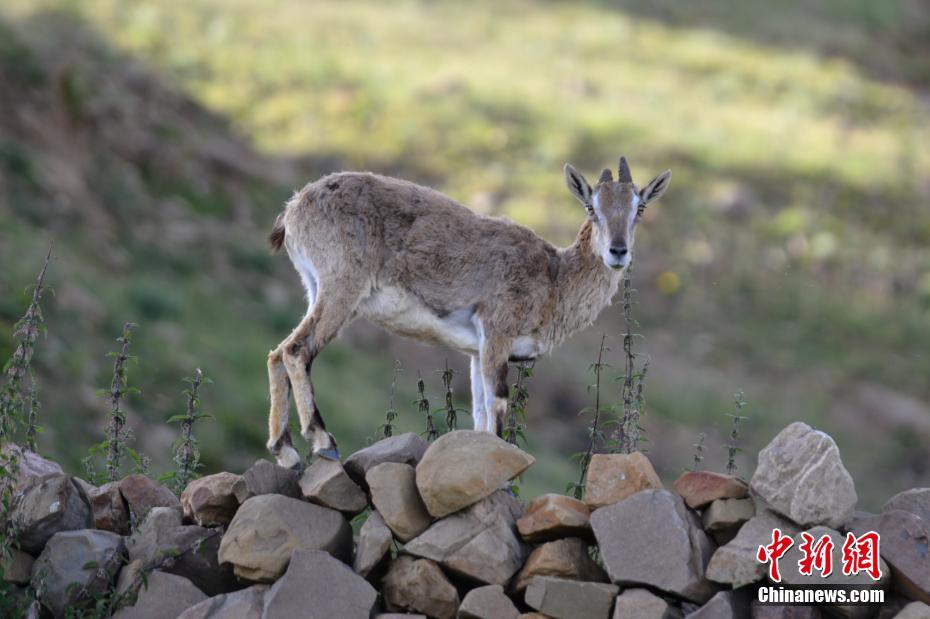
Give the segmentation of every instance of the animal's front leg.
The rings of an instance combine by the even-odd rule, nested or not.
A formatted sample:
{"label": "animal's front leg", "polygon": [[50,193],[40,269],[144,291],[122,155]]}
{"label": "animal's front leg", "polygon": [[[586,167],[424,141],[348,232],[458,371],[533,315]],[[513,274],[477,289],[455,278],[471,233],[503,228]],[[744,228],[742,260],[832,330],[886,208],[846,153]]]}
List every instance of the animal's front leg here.
{"label": "animal's front leg", "polygon": [[509,389],[507,381],[510,340],[486,340],[482,348],[482,352],[480,361],[486,413],[486,419],[485,430],[500,436],[503,430],[504,420],[507,410]]}
{"label": "animal's front leg", "polygon": [[485,406],[483,382],[479,357],[476,355],[471,356],[470,370],[473,428],[477,431],[486,431],[487,417]]}

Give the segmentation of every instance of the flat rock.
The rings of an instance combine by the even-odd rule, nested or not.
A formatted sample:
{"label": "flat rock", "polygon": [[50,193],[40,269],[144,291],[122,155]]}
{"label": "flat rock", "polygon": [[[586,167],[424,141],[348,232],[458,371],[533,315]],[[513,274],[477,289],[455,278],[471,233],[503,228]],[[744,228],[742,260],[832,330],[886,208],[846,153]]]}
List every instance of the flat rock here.
{"label": "flat rock", "polygon": [[526,508],[523,516],[517,522],[518,531],[524,540],[530,542],[542,542],[567,537],[580,537],[593,540],[593,533],[590,527],[590,510],[586,504],[574,498],[549,492],[532,500]]}
{"label": "flat rock", "polygon": [[209,598],[192,606],[178,616],[177,619],[262,619],[265,593],[269,589],[269,585],[254,585],[242,590]]}
{"label": "flat rock", "polygon": [[748,499],[718,499],[709,504],[702,514],[702,520],[705,531],[712,533],[727,531],[741,526],[755,515],[755,506],[752,500]]}
{"label": "flat rock", "polygon": [[366,476],[366,480],[370,491],[372,503],[381,515],[385,523],[402,543],[409,541],[428,528],[432,520],[418,492],[415,468],[406,464],[386,462],[370,468]]}
{"label": "flat rock", "polygon": [[119,535],[110,532],[88,530],[66,531],[57,533],[49,540],[44,549],[33,565],[31,581],[34,588],[41,591],[39,600],[57,616],[64,616],[67,610],[92,605],[95,597],[103,594],[114,580],[122,562],[123,541]]}
{"label": "flat rock", "polygon": [[72,477],[61,475],[53,475],[26,487],[23,493],[15,499],[12,514],[13,521],[17,523],[19,531],[17,538],[21,549],[33,555],[40,553],[48,540],[58,532],[94,528],[93,512],[89,500],[81,486]]}
{"label": "flat rock", "polygon": [[180,506],[179,500],[170,489],[142,474],[132,474],[119,481],[119,489],[129,509],[132,518],[136,521],[141,521],[153,507],[175,507]]}
{"label": "flat rock", "polygon": [[614,604],[613,619],[679,619],[683,616],[680,610],[672,606],[665,600],[646,589],[635,588],[624,590],[616,599]]}
{"label": "flat rock", "polygon": [[535,576],[551,576],[568,579],[596,582],[608,582],[607,574],[590,558],[586,541],[579,538],[568,538],[542,544],[533,550],[515,579],[514,591],[522,593]]}
{"label": "flat rock", "polygon": [[319,457],[311,466],[306,469],[300,479],[299,483],[303,497],[313,503],[339,511],[351,517],[365,510],[369,504],[365,493],[346,473],[342,464],[337,461]]}
{"label": "flat rock", "polygon": [[95,529],[110,531],[122,535],[128,535],[130,531],[130,520],[128,507],[119,488],[119,482],[110,482],[99,487],[95,487],[88,484],[85,489],[93,511]]}
{"label": "flat rock", "polygon": [[643,490],[652,489],[662,489],[663,485],[647,457],[638,451],[630,454],[593,454],[588,467],[585,484],[585,503],[593,510],[619,502]]}
{"label": "flat rock", "polygon": [[914,488],[897,494],[887,501],[882,508],[882,512],[897,510],[909,512],[923,519],[925,522],[930,523],[930,488]]}
{"label": "flat rock", "polygon": [[734,476],[708,471],[686,471],[680,475],[673,485],[674,490],[684,499],[686,504],[693,509],[702,509],[714,501],[720,499],[738,499],[745,498],[748,494],[748,484]]}
{"label": "flat rock", "polygon": [[525,591],[525,604],[554,619],[575,619],[582,617],[589,619],[608,619],[614,600],[619,590],[616,585],[586,582],[550,577],[536,576]]}
{"label": "flat rock", "polygon": [[372,586],[343,563],[324,551],[299,549],[294,551],[286,572],[265,594],[263,619],[293,619],[297,617],[304,619],[368,619],[373,614],[378,594]]}
{"label": "flat rock", "polygon": [[377,465],[386,462],[391,462],[407,464],[415,467],[420,461],[427,450],[428,444],[423,438],[412,432],[383,439],[349,456],[344,463],[346,473],[357,483],[364,487],[367,471]]}
{"label": "flat rock", "polygon": [[930,619],[930,606],[920,601],[915,601],[904,607],[895,617],[895,619]]}
{"label": "flat rock", "polygon": [[156,570],[151,572],[135,594],[134,604],[122,608],[113,615],[113,619],[164,619],[168,617],[176,617],[189,608],[205,600],[207,596],[188,580],[180,576]]}
{"label": "flat rock", "polygon": [[354,559],[354,570],[360,575],[367,578],[382,564],[391,546],[393,537],[391,532],[378,512],[372,511],[360,529]]}
{"label": "flat rock", "polygon": [[804,527],[822,524],[838,529],[851,518],[857,501],[857,496],[852,478],[842,463],[839,450],[831,437],[823,432],[815,430],[803,422],[795,422],[783,430],[758,454],[758,465],[750,483],[752,490],[777,512]]}
{"label": "flat rock", "polygon": [[431,444],[416,468],[416,483],[427,510],[434,517],[441,518],[471,505],[495,492],[506,482],[521,474],[535,462],[534,458],[513,445],[487,432],[459,430],[442,435]]}
{"label": "flat rock", "polygon": [[505,594],[503,588],[499,585],[489,585],[473,589],[467,593],[458,609],[458,619],[518,619],[520,613],[509,597]]}
{"label": "flat rock", "polygon": [[235,485],[243,476],[226,472],[222,472],[196,479],[190,482],[181,494],[180,500],[184,515],[189,520],[203,527],[222,526],[228,525],[239,506],[239,502],[233,491]]}
{"label": "flat rock", "polygon": [[624,585],[648,585],[699,603],[707,601],[715,592],[714,586],[705,579],[705,569],[715,546],[701,528],[697,516],[686,507],[680,496],[665,490],[643,490],[620,502],[594,511],[591,517],[592,527],[600,548],[602,558],[612,582]]}
{"label": "flat rock", "polygon": [[734,539],[714,552],[707,567],[706,575],[709,580],[738,588],[762,580],[768,572],[768,565],[759,562],[757,558],[758,546],[771,544],[774,529],[778,527],[784,535],[792,536],[799,532],[797,526],[772,512],[765,512],[755,516],[742,526]]}
{"label": "flat rock", "polygon": [[[221,541],[219,531],[194,525],[183,525],[180,507],[157,507],[151,509],[136,531],[129,537],[126,544],[130,563],[137,562],[143,565],[161,564],[159,570],[186,578],[207,595],[216,595],[230,592],[243,587],[238,582],[230,565],[221,565],[218,558],[218,552]],[[168,562],[165,557],[172,557]]]}
{"label": "flat rock", "polygon": [[299,499],[302,495],[298,480],[297,471],[279,466],[263,459],[258,459],[242,476],[233,486],[233,492],[240,505],[244,503],[251,497],[270,494],[277,494]]}
{"label": "flat rock", "polygon": [[27,584],[30,582],[32,570],[35,559],[30,555],[16,548],[8,548],[9,555],[5,557],[0,554],[0,559],[3,563],[3,577],[6,582],[17,584]]}
{"label": "flat rock", "polygon": [[35,483],[48,476],[65,475],[60,465],[14,443],[8,443],[2,447],[2,453],[8,457],[15,457],[18,464],[15,489],[17,491]]}
{"label": "flat rock", "polygon": [[272,582],[283,574],[295,550],[323,550],[344,561],[348,561],[351,555],[352,535],[348,522],[339,512],[303,501],[276,494],[263,494],[249,499],[241,505],[222,540],[219,550],[219,561],[233,564],[236,575],[246,580],[258,582]]}
{"label": "flat rock", "polygon": [[417,559],[405,554],[392,561],[382,582],[382,593],[388,610],[418,612],[440,619],[450,619],[456,616],[460,600],[456,589],[435,562],[425,559]]}
{"label": "flat rock", "polygon": [[433,560],[449,571],[472,579],[485,584],[506,584],[522,565],[527,551],[515,532],[515,523],[521,514],[521,506],[515,498],[505,491],[499,490],[471,507],[435,522],[422,534],[405,545],[405,551],[412,555]]}
{"label": "flat rock", "polygon": [[911,512],[892,510],[873,517],[861,519],[852,531],[857,537],[873,530],[880,535],[880,555],[893,569],[892,577],[895,589],[910,598],[930,605],[930,552],[928,552],[928,540],[930,540],[930,524]]}

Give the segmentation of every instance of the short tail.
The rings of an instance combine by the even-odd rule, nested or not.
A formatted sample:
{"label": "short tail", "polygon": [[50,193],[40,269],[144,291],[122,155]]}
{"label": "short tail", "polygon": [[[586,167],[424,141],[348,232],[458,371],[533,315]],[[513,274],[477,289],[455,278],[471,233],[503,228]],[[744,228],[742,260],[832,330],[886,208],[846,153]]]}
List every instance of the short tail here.
{"label": "short tail", "polygon": [[284,242],[286,229],[284,222],[284,218],[286,210],[278,215],[269,237],[269,241],[271,252],[272,254],[276,254],[281,248]]}

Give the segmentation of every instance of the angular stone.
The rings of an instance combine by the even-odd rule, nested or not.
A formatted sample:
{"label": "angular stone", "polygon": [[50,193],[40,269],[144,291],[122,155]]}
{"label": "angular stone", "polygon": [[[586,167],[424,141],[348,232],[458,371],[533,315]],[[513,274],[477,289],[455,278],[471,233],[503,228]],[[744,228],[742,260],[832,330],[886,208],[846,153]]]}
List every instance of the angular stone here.
{"label": "angular stone", "polygon": [[424,439],[414,433],[406,433],[383,439],[349,456],[344,463],[345,471],[355,482],[364,487],[367,471],[377,465],[386,462],[391,462],[407,464],[415,467],[420,461],[427,450],[428,444]]}
{"label": "angular stone", "polygon": [[673,487],[676,492],[681,495],[687,505],[693,509],[702,509],[714,501],[720,499],[738,499],[745,498],[748,494],[748,487],[745,482],[731,475],[726,475],[709,471],[686,471],[675,481]]}
{"label": "angular stone", "polygon": [[479,587],[468,592],[462,601],[458,611],[457,619],[518,619],[520,613],[509,597],[507,597],[501,585],[489,585]]}
{"label": "angular stone", "polygon": [[751,615],[752,619],[821,619],[822,615],[819,607],[809,606],[787,606],[764,604],[754,601],[751,605]]}
{"label": "angular stone", "polygon": [[[218,531],[192,525],[183,525],[180,507],[156,507],[151,509],[136,531],[127,540],[128,557],[130,562],[138,562],[143,565],[161,564],[160,570],[189,579],[196,587],[208,595],[217,595],[241,588],[230,565],[220,565],[217,555],[221,540]],[[173,557],[168,563],[163,560],[167,557]]]}
{"label": "angular stone", "polygon": [[122,538],[114,533],[87,529],[83,530],[58,532],[49,540],[42,553],[35,561],[32,571],[32,585],[40,594],[40,601],[57,616],[63,616],[69,608],[82,607],[93,603],[94,597],[103,594],[115,578],[122,561],[121,553],[123,549]]}
{"label": "angular stone", "polygon": [[774,510],[802,526],[807,527],[822,524],[838,529],[852,517],[857,498],[853,480],[843,464],[837,446],[831,437],[823,432],[817,431],[802,422],[795,422],[783,430],[758,454],[758,465],[750,483],[751,488]]}
{"label": "angular stone", "polygon": [[596,454],[592,457],[588,467],[585,485],[585,503],[593,510],[619,502],[643,490],[664,488],[649,459],[639,451],[631,454]]}
{"label": "angular stone", "polygon": [[495,492],[506,482],[521,474],[534,463],[535,459],[518,448],[487,432],[460,430],[442,435],[430,445],[416,469],[416,483],[428,512],[439,519],[471,505]]}
{"label": "angular stone", "polygon": [[927,548],[930,537],[930,525],[917,515],[906,511],[892,510],[870,518],[862,518],[852,531],[857,537],[871,531],[877,532],[880,536],[880,555],[893,568],[892,579],[896,590],[912,599],[930,604],[930,553]]}
{"label": "angular stone", "polygon": [[717,533],[740,527],[755,515],[755,507],[752,499],[719,499],[712,502],[705,510],[702,515],[702,520],[705,531],[712,533]]}
{"label": "angular stone", "polygon": [[402,555],[390,563],[387,573],[382,581],[382,593],[388,610],[418,612],[441,619],[450,619],[455,617],[460,601],[457,591],[436,563],[426,559],[418,559],[406,555]]}
{"label": "angular stone", "polygon": [[177,617],[177,619],[262,619],[265,594],[270,587],[266,585],[254,585],[242,590],[209,598],[189,608]]}
{"label": "angular stone", "polygon": [[225,472],[215,474],[199,478],[190,482],[181,494],[180,500],[183,511],[185,517],[199,525],[206,527],[228,525],[239,506],[239,502],[233,491],[234,486],[243,476]]}
{"label": "angular stone", "polygon": [[914,488],[899,493],[894,496],[885,503],[881,510],[883,512],[898,510],[912,513],[930,524],[930,488]]}
{"label": "angular stone", "polygon": [[747,600],[744,604],[732,591],[720,591],[714,595],[711,599],[697,610],[686,615],[686,619],[742,619],[748,615],[749,611],[749,605]]}
{"label": "angular stone", "polygon": [[240,505],[244,503],[251,497],[270,494],[277,494],[299,499],[302,495],[298,481],[298,475],[296,471],[276,465],[266,460],[260,459],[253,464],[233,486],[233,492]]}
{"label": "angular stone", "polygon": [[535,576],[550,576],[583,581],[598,582],[608,582],[607,575],[599,565],[591,559],[586,542],[579,538],[568,538],[542,544],[532,551],[523,567],[516,577],[514,585],[514,591],[521,592],[526,588]]}
{"label": "angular stone", "polygon": [[916,601],[904,607],[895,617],[895,619],[930,619],[930,606],[922,602]]}
{"label": "angular stone", "polygon": [[680,610],[672,606],[665,600],[646,589],[635,588],[623,591],[616,599],[614,604],[613,619],[679,619],[683,616]]}
{"label": "angular stone", "polygon": [[179,499],[165,486],[141,474],[132,474],[118,482],[120,491],[136,523],[142,521],[150,510],[155,507],[176,507],[180,505]]}
{"label": "angular stone", "polygon": [[714,586],[705,579],[705,569],[715,546],[701,528],[697,516],[686,507],[679,495],[663,490],[643,490],[623,501],[594,511],[591,517],[592,527],[600,548],[602,558],[612,582],[624,585],[648,585],[699,603],[708,600],[714,593]]}
{"label": "angular stone", "polygon": [[326,552],[313,550],[295,550],[285,573],[265,595],[265,601],[263,619],[292,619],[298,617],[302,619],[367,619],[373,614],[378,594],[373,587],[344,564]]}
{"label": "angular stone", "polygon": [[60,465],[18,445],[9,443],[2,448],[2,453],[8,458],[16,458],[18,465],[16,479],[15,490],[19,491],[49,476],[65,475]]}
{"label": "angular stone", "polygon": [[145,581],[136,591],[132,605],[123,607],[113,615],[113,619],[163,619],[167,617],[176,617],[187,609],[205,600],[207,596],[188,580],[180,576],[156,570],[150,573]]}
{"label": "angular stone", "polygon": [[517,522],[518,531],[524,540],[530,542],[549,541],[566,537],[581,537],[587,539],[594,539],[590,526],[590,510],[585,503],[573,498],[549,492],[536,498],[527,507],[523,516]]}
{"label": "angular stone", "polygon": [[529,606],[554,619],[575,619],[582,617],[589,619],[608,619],[614,600],[619,590],[616,585],[586,582],[550,577],[536,576],[525,591],[525,601]]}
{"label": "angular stone", "polygon": [[85,489],[93,510],[95,526],[96,529],[110,531],[122,535],[129,535],[130,529],[129,510],[120,490],[118,482],[110,482],[99,487],[95,487],[88,484]]}
{"label": "angular stone", "polygon": [[354,569],[360,576],[367,577],[382,564],[390,548],[393,538],[391,531],[385,524],[378,512],[372,511],[360,529],[354,561]]}
{"label": "angular stone", "polygon": [[506,584],[522,565],[527,551],[515,532],[515,520],[520,517],[521,506],[515,498],[505,491],[498,491],[469,508],[433,523],[424,533],[406,544],[405,551],[412,555],[433,560],[449,571],[465,576],[486,584]]}
{"label": "angular stone", "polygon": [[29,584],[31,577],[32,569],[35,559],[30,555],[16,548],[10,548],[8,557],[2,557],[3,565],[3,577],[6,582],[16,584]]}
{"label": "angular stone", "polygon": [[364,491],[350,479],[340,462],[324,458],[319,458],[304,472],[299,482],[303,497],[313,503],[339,511],[351,517],[365,510],[368,505],[368,500]]}
{"label": "angular stone", "polygon": [[18,539],[20,548],[30,554],[39,554],[48,540],[58,532],[93,528],[94,524],[93,513],[89,500],[81,486],[72,477],[58,475],[47,477],[36,483],[26,487],[23,493],[15,499],[11,518],[18,524]]}
{"label": "angular stone", "polygon": [[709,580],[738,588],[762,580],[767,572],[767,564],[760,563],[757,558],[758,546],[771,544],[774,528],[780,529],[783,535],[792,536],[798,532],[798,528],[792,523],[771,512],[765,512],[755,516],[742,526],[734,539],[714,552],[707,567],[706,575]]}
{"label": "angular stone", "polygon": [[366,479],[371,495],[372,502],[386,524],[400,541],[408,542],[428,528],[432,520],[423,503],[417,490],[415,469],[409,465],[396,463],[383,463],[369,469]]}
{"label": "angular stone", "polygon": [[263,494],[249,499],[241,505],[222,540],[219,551],[219,561],[233,563],[236,575],[249,581],[272,582],[283,574],[295,550],[323,550],[344,561],[350,559],[352,544],[351,528],[345,518],[337,511],[277,494]]}

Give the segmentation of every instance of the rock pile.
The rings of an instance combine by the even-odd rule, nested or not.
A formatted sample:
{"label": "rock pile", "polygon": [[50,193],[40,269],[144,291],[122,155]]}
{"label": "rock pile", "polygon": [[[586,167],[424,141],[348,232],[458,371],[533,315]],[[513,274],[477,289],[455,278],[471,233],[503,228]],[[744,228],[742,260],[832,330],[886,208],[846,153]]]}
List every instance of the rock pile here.
{"label": "rock pile", "polygon": [[[533,464],[533,457],[489,434],[467,431],[450,432],[429,445],[414,433],[387,438],[339,462],[320,459],[300,474],[261,460],[243,474],[220,473],[193,481],[177,500],[165,487],[138,475],[97,488],[69,476],[33,454],[14,503],[19,546],[7,563],[4,576],[17,588],[31,583],[45,612],[60,617],[108,596],[121,602],[115,616],[126,618],[240,619],[418,617],[482,619],[552,618],[557,619],[791,618],[846,617],[852,619],[930,617],[930,489],[914,489],[891,498],[879,514],[855,513],[856,491],[832,438],[800,422],[785,428],[759,455],[758,468],[749,483],[732,476],[703,471],[683,473],[667,490],[644,454],[594,456],[586,483],[584,501],[553,493],[537,497],[524,507],[505,485]],[[768,566],[758,559],[759,548],[770,544],[776,527],[793,542],[781,562],[781,585],[854,585],[885,591],[884,605],[803,607],[759,605],[755,590],[770,582]],[[873,530],[881,535],[880,577],[842,575],[839,554],[831,577],[801,575],[798,565],[806,535],[830,540],[838,551],[851,533],[857,538]]]}

